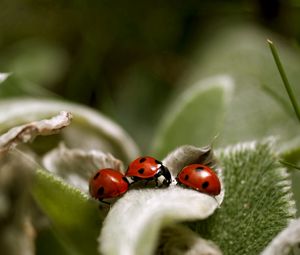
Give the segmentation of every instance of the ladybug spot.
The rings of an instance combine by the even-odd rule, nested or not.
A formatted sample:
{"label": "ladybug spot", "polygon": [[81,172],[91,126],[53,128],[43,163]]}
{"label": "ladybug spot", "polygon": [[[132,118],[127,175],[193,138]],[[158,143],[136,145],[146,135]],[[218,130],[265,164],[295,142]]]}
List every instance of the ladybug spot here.
{"label": "ladybug spot", "polygon": [[143,174],[145,170],[143,169],[145,168],[142,168],[138,170],[138,173]]}
{"label": "ladybug spot", "polygon": [[205,189],[209,186],[209,182],[205,181],[202,185],[202,188]]}
{"label": "ladybug spot", "polygon": [[157,164],[161,164],[162,166],[162,162],[161,162],[157,160],[155,160],[156,165]]}
{"label": "ladybug spot", "polygon": [[146,158],[142,158],[138,161],[141,163],[142,163],[147,160],[146,159]]}
{"label": "ladybug spot", "polygon": [[189,175],[185,175],[184,180],[188,180],[189,179]]}
{"label": "ladybug spot", "polygon": [[93,179],[96,180],[98,177],[100,173],[98,172],[97,172],[94,177]]}
{"label": "ladybug spot", "polygon": [[105,188],[101,187],[97,190],[97,194],[100,196],[102,196],[104,193],[104,189]]}
{"label": "ladybug spot", "polygon": [[200,172],[201,171],[205,168],[202,167],[198,167],[194,170],[197,172]]}

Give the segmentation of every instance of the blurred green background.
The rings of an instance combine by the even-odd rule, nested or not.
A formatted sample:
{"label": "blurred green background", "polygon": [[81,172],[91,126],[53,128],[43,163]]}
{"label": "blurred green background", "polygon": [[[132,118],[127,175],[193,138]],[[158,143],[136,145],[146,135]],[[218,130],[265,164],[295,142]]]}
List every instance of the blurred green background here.
{"label": "blurred green background", "polygon": [[[195,53],[202,49],[226,28],[234,28],[245,24],[251,24],[258,28],[266,28],[279,34],[288,41],[298,45],[300,38],[300,1],[267,0],[247,1],[196,1],[192,0],[182,1],[118,1],[96,0],[85,1],[81,0],[66,1],[34,0],[2,0],[0,15],[0,72],[11,72],[15,74],[2,86],[0,93],[2,97],[25,95],[40,97],[59,97],[91,106],[106,114],[123,126],[142,148],[147,151],[157,124],[160,120],[162,112],[171,98],[187,84],[181,80],[186,72],[195,66]],[[262,40],[267,55],[269,53],[267,47]],[[219,38],[218,44],[222,45],[223,41]]]}
{"label": "blurred green background", "polygon": [[[0,7],[0,72],[14,73],[6,81],[0,84],[0,99],[25,96],[40,98],[57,98],[87,105],[107,115],[127,131],[144,152],[150,152],[161,159],[176,146],[186,143],[202,146],[211,142],[213,137],[219,133],[219,137],[216,141],[217,147],[252,140],[258,140],[271,135],[278,136],[282,141],[276,149],[286,154],[285,159],[300,165],[300,131],[299,126],[266,42],[267,37],[274,40],[289,78],[296,92],[296,97],[300,103],[300,0],[227,0],[146,1],[80,0],[67,1],[35,0],[2,0]],[[197,83],[215,75],[233,78],[235,87],[231,99],[225,98],[222,86],[197,95],[183,110],[168,127],[167,125],[174,105],[180,105],[180,95]],[[299,187],[300,173],[293,170],[293,183],[294,193],[300,216],[300,192]],[[50,236],[42,237],[38,245],[47,247]]]}

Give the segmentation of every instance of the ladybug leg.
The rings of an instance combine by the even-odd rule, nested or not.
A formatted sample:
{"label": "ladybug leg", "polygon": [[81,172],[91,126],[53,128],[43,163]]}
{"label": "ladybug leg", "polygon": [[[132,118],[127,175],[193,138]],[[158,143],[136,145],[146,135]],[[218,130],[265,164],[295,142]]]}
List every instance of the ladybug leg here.
{"label": "ladybug leg", "polygon": [[172,182],[172,178],[170,173],[168,169],[167,167],[166,169],[166,167],[162,165],[160,168],[160,170],[155,177],[156,179],[162,175],[164,177],[164,181],[163,181],[162,185],[159,186],[161,187],[165,185],[168,187],[171,183]]}
{"label": "ladybug leg", "polygon": [[[161,188],[159,187],[167,186],[167,187],[171,184],[172,180],[171,175],[168,169],[162,165],[159,170],[157,174],[154,176],[155,184],[156,182],[156,187],[157,187]],[[161,176],[165,177],[164,178],[163,182],[160,186],[158,183],[158,178]]]}
{"label": "ladybug leg", "polygon": [[147,186],[150,181],[149,179],[146,179],[144,186]]}
{"label": "ladybug leg", "polygon": [[177,185],[182,187],[183,185],[180,181],[178,177],[175,178],[176,180]]}
{"label": "ladybug leg", "polygon": [[131,179],[133,182],[131,184],[136,182],[140,180],[140,178],[135,176],[132,176]]}
{"label": "ladybug leg", "polygon": [[172,180],[171,174],[170,173],[167,167],[162,166],[162,175],[163,175],[165,179],[163,183],[168,186],[171,184]]}
{"label": "ladybug leg", "polygon": [[164,184],[159,185],[158,180],[158,179],[162,174],[161,167],[158,172],[156,174],[152,179],[154,179],[155,183],[155,187],[158,188],[162,187],[163,185]]}
{"label": "ladybug leg", "polygon": [[160,185],[159,187],[158,181],[158,177],[156,177],[154,178],[155,182],[155,187],[158,188],[162,186]]}
{"label": "ladybug leg", "polygon": [[111,203],[108,202],[101,199],[99,199],[100,202],[98,207],[100,211],[101,209],[101,211],[104,210],[110,210],[111,207]]}
{"label": "ladybug leg", "polygon": [[111,204],[112,203],[102,200],[104,199],[99,199],[99,201],[110,206]]}

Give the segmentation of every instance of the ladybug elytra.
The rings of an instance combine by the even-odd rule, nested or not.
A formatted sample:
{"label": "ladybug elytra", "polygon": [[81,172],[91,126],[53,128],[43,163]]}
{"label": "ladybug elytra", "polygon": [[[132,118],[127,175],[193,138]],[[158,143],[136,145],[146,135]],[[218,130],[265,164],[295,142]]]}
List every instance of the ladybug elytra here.
{"label": "ladybug elytra", "polygon": [[116,170],[109,168],[104,168],[106,169],[101,169],[96,172],[94,176],[90,179],[89,186],[89,191],[92,197],[97,199],[101,201],[101,202],[108,203],[102,200],[104,199],[113,198],[118,197],[125,193],[128,189],[129,185],[129,183],[127,179],[123,174]]}
{"label": "ladybug elytra", "polygon": [[146,156],[144,157],[140,157],[131,162],[129,166],[125,175],[130,178],[135,182],[142,180],[146,180],[147,182],[153,180],[155,181],[156,185],[157,187],[158,185],[158,179],[161,175],[165,178],[164,183],[168,186],[169,186],[172,180],[171,179],[171,175],[168,169],[164,166],[162,162],[159,161],[152,157]]}
{"label": "ladybug elytra", "polygon": [[179,172],[176,179],[179,184],[182,184],[190,188],[197,190],[197,191],[211,195],[216,195],[220,194],[221,188],[221,184],[217,175],[211,168],[205,165],[197,164],[193,164],[185,167]]}

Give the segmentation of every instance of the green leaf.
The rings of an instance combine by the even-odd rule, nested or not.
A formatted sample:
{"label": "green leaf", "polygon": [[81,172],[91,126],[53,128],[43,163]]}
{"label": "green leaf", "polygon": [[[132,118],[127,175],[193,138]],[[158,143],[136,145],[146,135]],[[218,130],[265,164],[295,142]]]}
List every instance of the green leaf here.
{"label": "green leaf", "polygon": [[58,96],[46,89],[24,78],[19,76],[19,75],[14,74],[9,76],[8,76],[3,82],[0,87],[0,98],[21,97],[27,96],[36,97],[54,97],[52,98],[58,97]]}
{"label": "green leaf", "polygon": [[[35,243],[36,255],[54,255],[52,254],[59,255],[72,255],[71,251],[67,250],[62,241],[60,241],[58,236],[54,234],[52,229],[44,229],[40,231],[39,232],[36,238]],[[51,249],[48,248],[51,247]]]}
{"label": "green leaf", "polygon": [[227,76],[219,76],[204,80],[199,82],[189,89],[178,98],[173,103],[162,119],[162,123],[157,133],[153,150],[156,155],[160,157],[165,156],[167,152],[183,144],[189,144],[199,146],[206,144],[210,144],[215,136],[219,133],[222,127],[229,100],[233,86],[233,82],[231,78]]}
{"label": "green leaf", "polygon": [[1,52],[0,66],[2,70],[4,69],[16,74],[24,80],[39,84],[46,86],[50,86],[56,83],[60,80],[67,70],[68,64],[68,57],[65,51],[57,45],[38,39],[22,40]]}
{"label": "green leaf", "polygon": [[95,201],[90,199],[86,194],[81,192],[73,187],[67,184],[61,179],[44,170],[37,170],[32,191],[34,197],[40,207],[50,220],[54,231],[69,252],[76,255],[93,254],[98,254],[97,249],[97,239],[104,217],[104,213],[98,209],[98,205]]}
{"label": "green leaf", "polygon": [[281,60],[285,68],[290,82],[293,86],[296,96],[296,100],[300,101],[300,74],[299,70],[300,62],[300,54],[298,49],[288,44],[275,34],[268,30],[264,30],[257,26],[246,24],[241,24],[237,26],[235,24],[215,31],[214,36],[211,36],[211,29],[208,36],[204,35],[208,39],[205,45],[201,44],[198,52],[194,52],[191,68],[186,74],[184,79],[181,84],[189,86],[200,80],[204,79],[213,75],[218,75],[225,72],[233,78],[236,84],[226,116],[224,124],[217,142],[221,146],[226,146],[244,141],[263,139],[263,138],[271,135],[279,137],[280,145],[299,137],[299,126],[286,92],[282,84],[282,81],[266,42],[266,38],[272,39],[280,51]]}
{"label": "green leaf", "polygon": [[274,238],[279,231],[286,227],[291,218],[295,217],[295,204],[292,197],[291,184],[289,177],[285,169],[278,163],[278,159],[275,155],[274,149],[270,141],[265,141],[260,143],[256,142],[239,144],[233,147],[230,147],[221,152],[220,161],[223,168],[226,195],[222,205],[216,213],[206,221],[198,222],[190,226],[194,229],[203,237],[214,241],[220,248],[224,254],[257,254],[262,251],[267,244]]}
{"label": "green leaf", "polygon": [[291,221],[289,225],[289,226],[279,233],[266,248],[261,255],[284,255],[295,254],[299,254],[300,250],[299,244],[300,236],[300,219],[299,219]]}

